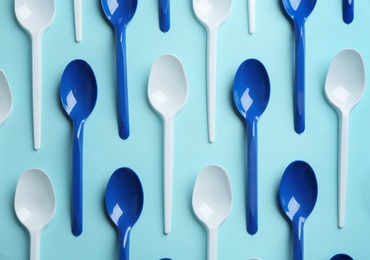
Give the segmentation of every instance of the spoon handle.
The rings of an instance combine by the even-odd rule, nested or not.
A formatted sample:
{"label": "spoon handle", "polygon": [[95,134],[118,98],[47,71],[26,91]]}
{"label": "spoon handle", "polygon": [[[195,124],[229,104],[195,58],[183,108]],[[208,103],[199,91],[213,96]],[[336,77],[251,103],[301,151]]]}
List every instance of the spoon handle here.
{"label": "spoon handle", "polygon": [[32,88],[33,110],[33,125],[34,147],[35,150],[39,150],[41,145],[41,126],[42,104],[42,69],[41,40],[42,34],[32,35],[32,69],[33,73],[32,78]]}
{"label": "spoon handle", "polygon": [[339,228],[344,228],[345,216],[346,194],[347,179],[348,163],[348,144],[349,116],[349,112],[343,112],[339,115],[340,125],[339,155],[339,168],[338,189],[339,195],[338,206],[339,209],[338,214],[338,224]]}
{"label": "spoon handle", "polygon": [[131,227],[120,230],[119,231],[119,260],[129,260],[129,255],[130,239],[130,235]]}
{"label": "spoon handle", "polygon": [[255,0],[248,0],[248,14],[249,22],[248,20],[249,26],[249,32],[250,34],[254,34],[255,30]]}
{"label": "spoon handle", "polygon": [[354,0],[343,0],[343,20],[346,24],[350,24],[353,21],[354,17]]}
{"label": "spoon handle", "polygon": [[75,36],[76,42],[81,42],[82,36],[82,0],[74,0],[74,9],[75,27]]}
{"label": "spoon handle", "polygon": [[303,255],[304,245],[303,240],[304,236],[303,231],[304,231],[303,226],[304,226],[304,222],[300,222],[300,220],[293,220],[292,224],[293,238],[293,260],[303,260]]}
{"label": "spoon handle", "polygon": [[164,233],[169,234],[171,230],[171,226],[172,204],[172,194],[173,172],[173,127],[174,121],[173,117],[164,119]]}
{"label": "spoon handle", "polygon": [[82,226],[83,199],[83,195],[82,191],[83,187],[82,182],[82,173],[83,143],[84,121],[79,124],[74,124],[73,129],[74,133],[73,150],[73,175],[72,182],[73,180],[72,189],[72,231],[73,235],[78,236],[82,233]]}
{"label": "spoon handle", "polygon": [[41,231],[39,230],[31,232],[30,233],[30,260],[39,260],[40,258],[40,243]]}
{"label": "spoon handle", "polygon": [[304,132],[305,128],[305,28],[303,22],[301,24],[296,22],[295,27],[295,85],[294,96],[295,94],[294,105],[294,126],[296,133],[300,134]]}
{"label": "spoon handle", "polygon": [[160,29],[162,32],[166,32],[169,31],[170,27],[170,0],[159,0],[159,4],[160,22]]}
{"label": "spoon handle", "polygon": [[126,41],[126,30],[125,26],[121,25],[122,26],[116,26],[116,49],[117,53],[116,57],[117,75],[117,81],[118,87],[117,91],[118,101],[118,106],[119,136],[123,139],[127,139],[130,133],[129,126],[129,121],[128,98],[127,76],[127,72]]}
{"label": "spoon handle", "polygon": [[216,59],[217,53],[217,32],[215,28],[210,28],[208,34],[208,83],[207,95],[208,103],[207,101],[208,109],[208,128],[209,142],[212,143],[215,141],[215,134],[216,100],[216,69],[217,57]]}
{"label": "spoon handle", "polygon": [[217,260],[217,239],[217,233],[218,229],[216,228],[207,228],[208,236],[208,241],[207,245],[208,249],[208,260]]}
{"label": "spoon handle", "polygon": [[248,203],[247,210],[247,232],[252,235],[256,233],[258,229],[258,194],[257,189],[258,191],[257,170],[258,162],[257,158],[258,153],[257,134],[257,120],[250,120],[247,124],[247,161],[248,165],[247,184],[248,189],[247,190],[247,194],[248,198],[247,199]]}

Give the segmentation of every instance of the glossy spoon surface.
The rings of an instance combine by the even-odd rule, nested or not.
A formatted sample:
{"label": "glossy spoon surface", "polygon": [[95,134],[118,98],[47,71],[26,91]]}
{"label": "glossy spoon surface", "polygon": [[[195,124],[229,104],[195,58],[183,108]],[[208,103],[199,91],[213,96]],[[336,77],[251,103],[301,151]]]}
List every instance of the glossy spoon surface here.
{"label": "glossy spoon surface", "polygon": [[294,23],[295,41],[295,76],[294,99],[294,127],[295,131],[299,134],[303,133],[305,129],[305,22],[313,10],[316,4],[316,0],[302,0],[298,1],[294,0],[282,0],[283,5],[287,14],[291,17]]}
{"label": "glossy spoon surface", "polygon": [[168,32],[170,28],[170,0],[159,0],[159,14],[160,26],[160,30],[163,32]]}
{"label": "glossy spoon surface", "polygon": [[348,160],[348,147],[349,125],[349,116],[352,109],[360,100],[363,94],[365,86],[365,67],[361,54],[352,49],[345,49],[337,54],[333,59],[330,65],[325,84],[325,89],[326,97],[337,112],[339,120],[339,134],[338,157],[338,225],[341,229],[344,225],[345,219],[346,190],[347,182]]}
{"label": "glossy spoon surface", "polygon": [[11,113],[13,105],[13,100],[11,91],[9,83],[7,78],[5,74],[1,69],[0,72],[0,126],[5,122]]}
{"label": "glossy spoon surface", "polygon": [[181,109],[185,103],[188,93],[187,79],[184,68],[181,62],[176,56],[170,54],[166,54],[159,57],[152,66],[149,78],[148,87],[148,97],[152,107],[157,111],[162,118],[164,126],[164,211],[164,233],[169,235],[171,228],[172,196],[173,162],[174,119],[176,115]]}
{"label": "glossy spoon surface", "polygon": [[83,60],[73,60],[68,64],[63,73],[60,85],[60,96],[61,102],[66,113],[70,118],[73,125],[73,145],[72,190],[72,232],[75,236],[79,236],[82,232],[83,227],[82,223],[83,203],[83,183],[82,179],[83,173],[83,147],[84,125],[86,120],[93,110],[97,99],[97,85],[94,73],[93,71],[87,62]]}
{"label": "glossy spoon surface", "polygon": [[33,113],[33,123],[34,149],[36,150],[40,149],[41,143],[41,124],[42,90],[42,57],[41,53],[42,37],[44,33],[50,26],[54,19],[56,10],[55,4],[55,0],[15,0],[14,4],[16,17],[21,26],[29,33],[32,41],[32,91]]}
{"label": "glossy spoon surface", "polygon": [[217,260],[217,234],[219,226],[227,217],[232,207],[232,190],[228,174],[223,168],[217,165],[209,165],[201,170],[196,179],[192,197],[192,204],[193,210],[198,219],[204,224],[207,230],[208,238],[208,260]]}
{"label": "glossy spoon surface", "polygon": [[211,0],[207,1],[201,0],[193,0],[193,8],[196,16],[201,23],[203,23],[207,30],[208,35],[207,74],[207,97],[208,119],[208,130],[209,142],[213,143],[215,139],[215,130],[216,108],[216,76],[217,68],[216,64],[217,50],[217,33],[218,29],[223,22],[227,19],[230,13],[232,5],[232,0]]}
{"label": "glossy spoon surface", "polygon": [[39,169],[29,169],[21,175],[18,181],[15,194],[14,206],[17,217],[22,224],[28,229],[30,236],[30,260],[36,260],[40,259],[40,238],[43,230],[54,216],[56,208],[56,201],[53,186],[49,177],[45,172]]}
{"label": "glossy spoon surface", "polygon": [[318,192],[318,187],[315,173],[309,164],[303,161],[294,161],[285,170],[280,183],[279,195],[280,203],[282,209],[291,222],[293,233],[293,260],[302,260],[304,256],[304,245],[303,241],[304,235],[304,224],[307,218],[311,213],[316,203]]}
{"label": "glossy spoon surface", "polygon": [[247,175],[246,179],[247,187],[247,230],[249,234],[255,234],[258,229],[258,184],[257,180],[258,164],[258,149],[257,124],[260,117],[262,115],[268,104],[270,95],[270,81],[266,70],[262,63],[255,59],[248,59],[239,66],[234,79],[233,92],[233,97],[235,105],[239,112],[242,116],[246,124],[247,136]]}
{"label": "glossy spoon surface", "polygon": [[116,69],[117,77],[118,119],[119,135],[122,139],[126,139],[130,136],[129,117],[128,92],[127,56],[126,53],[126,29],[129,23],[132,19],[136,11],[138,0],[101,0],[101,4],[104,12],[107,18],[113,26],[115,30],[116,44]]}
{"label": "glossy spoon surface", "polygon": [[352,22],[354,18],[354,0],[343,0],[343,21],[347,24],[353,23]]}
{"label": "glossy spoon surface", "polygon": [[346,254],[337,254],[330,259],[331,260],[353,260],[353,258]]}
{"label": "glossy spoon surface", "polygon": [[107,212],[118,231],[119,235],[119,260],[129,260],[130,233],[134,225],[140,217],[143,208],[144,200],[143,189],[139,178],[134,171],[129,168],[124,167],[116,170],[111,176],[108,182],[105,195],[105,203]]}
{"label": "glossy spoon surface", "polygon": [[255,30],[255,22],[256,4],[256,0],[248,0],[248,20],[249,34],[254,34]]}

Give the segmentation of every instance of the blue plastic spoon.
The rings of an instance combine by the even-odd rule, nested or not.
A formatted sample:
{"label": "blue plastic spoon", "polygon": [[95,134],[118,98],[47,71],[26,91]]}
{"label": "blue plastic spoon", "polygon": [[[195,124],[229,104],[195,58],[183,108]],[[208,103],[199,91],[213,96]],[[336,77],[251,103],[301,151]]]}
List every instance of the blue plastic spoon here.
{"label": "blue plastic spoon", "polygon": [[160,30],[163,32],[168,32],[170,28],[170,0],[159,0],[159,12],[160,26]]}
{"label": "blue plastic spoon", "polygon": [[353,21],[354,17],[354,0],[343,0],[343,20],[346,24],[350,24]]}
{"label": "blue plastic spoon", "polygon": [[257,188],[257,167],[258,163],[257,156],[257,123],[260,117],[268,105],[270,94],[270,81],[266,70],[262,63],[255,59],[250,59],[243,62],[238,69],[235,76],[233,90],[233,96],[236,107],[245,120],[247,131],[247,167],[248,172],[247,177],[247,186],[248,184],[247,194],[249,201],[247,208],[247,230],[249,234],[255,234],[258,229],[258,209],[257,205],[258,199]]}
{"label": "blue plastic spoon", "polygon": [[60,86],[60,94],[61,102],[73,125],[73,161],[72,210],[72,232],[75,236],[79,236],[82,232],[82,228],[83,194],[82,176],[83,170],[83,143],[84,123],[93,110],[97,99],[97,85],[94,73],[88,63],[83,60],[74,60],[68,64],[63,73]]}
{"label": "blue plastic spoon", "polygon": [[353,258],[345,254],[337,254],[330,259],[331,260],[353,260]]}
{"label": "blue plastic spoon", "polygon": [[305,22],[306,20],[313,10],[316,4],[316,0],[303,0],[299,1],[293,0],[282,0],[285,9],[287,14],[291,17],[294,23],[295,35],[295,69],[294,110],[294,127],[295,131],[299,134],[303,133],[305,129],[305,61]]}
{"label": "blue plastic spoon", "polygon": [[128,92],[127,73],[126,41],[126,28],[134,15],[137,7],[137,0],[101,0],[101,5],[106,16],[115,29],[116,39],[116,57],[117,77],[118,117],[119,136],[123,139],[127,139],[130,135],[129,120]]}
{"label": "blue plastic spoon", "polygon": [[141,182],[135,172],[129,168],[124,167],[116,170],[110,178],[106,190],[105,199],[106,209],[109,216],[117,228],[119,235],[119,260],[129,260],[130,231],[140,216],[143,208],[144,198]]}
{"label": "blue plastic spoon", "polygon": [[303,228],[305,221],[312,211],[317,200],[318,188],[316,177],[314,172],[310,165],[303,161],[293,161],[286,169],[282,177],[280,184],[279,196],[281,207],[284,212],[290,220],[292,224],[293,236],[293,260],[302,260],[304,255],[303,248]]}

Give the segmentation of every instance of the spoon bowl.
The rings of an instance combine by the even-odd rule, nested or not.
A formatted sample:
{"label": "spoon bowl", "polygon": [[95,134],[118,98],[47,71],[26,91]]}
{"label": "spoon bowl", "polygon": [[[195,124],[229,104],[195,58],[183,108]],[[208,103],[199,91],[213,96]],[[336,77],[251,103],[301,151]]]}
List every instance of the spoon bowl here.
{"label": "spoon bowl", "polygon": [[216,99],[216,71],[217,43],[217,31],[219,26],[226,20],[230,13],[232,5],[232,0],[211,0],[207,1],[201,0],[193,0],[193,8],[196,16],[201,23],[203,23],[207,30],[208,36],[208,41],[207,80],[207,99],[208,121],[208,132],[209,142],[213,143],[215,139]]}
{"label": "spoon bowl", "polygon": [[232,207],[232,192],[229,177],[226,171],[221,167],[217,165],[210,165],[202,169],[202,170],[198,175],[194,187],[192,199],[192,204],[193,210],[198,219],[204,224],[207,229],[208,237],[208,260],[217,259],[217,233],[219,225],[227,218]]}
{"label": "spoon bowl", "polygon": [[11,113],[13,105],[13,102],[12,95],[9,83],[7,78],[5,74],[1,69],[0,72],[0,126],[5,122]]}
{"label": "spoon bowl", "polygon": [[126,44],[126,28],[136,12],[138,0],[101,0],[101,4],[106,17],[115,29],[116,41],[116,61],[117,79],[118,117],[119,135],[122,139],[126,139],[130,136],[129,119],[128,92],[127,67]]}
{"label": "spoon bowl", "polygon": [[60,97],[64,110],[71,120],[73,125],[73,162],[72,173],[73,177],[72,194],[72,232],[75,236],[79,236],[82,232],[82,205],[83,201],[82,196],[82,177],[83,141],[84,125],[87,118],[91,113],[95,106],[97,98],[97,84],[93,71],[87,62],[83,60],[74,60],[68,64],[63,73],[60,86]]}
{"label": "spoon bowl", "polygon": [[34,149],[36,150],[40,149],[41,143],[41,114],[42,92],[42,69],[41,40],[44,33],[49,27],[53,21],[55,16],[55,0],[15,0],[14,4],[16,17],[21,26],[29,33],[32,41],[32,83],[33,115]]}
{"label": "spoon bowl", "polygon": [[316,4],[317,0],[303,0],[299,1],[287,0],[282,0],[283,5],[287,14],[290,16],[294,23],[295,39],[295,77],[294,100],[294,127],[295,131],[299,134],[303,133],[305,129],[305,61],[305,24],[304,26],[306,20],[313,10]]}
{"label": "spoon bowl", "polygon": [[331,260],[353,260],[353,258],[346,254],[337,254],[330,259]]}
{"label": "spoon bowl", "polygon": [[285,170],[280,183],[279,196],[281,208],[292,223],[293,235],[293,259],[298,260],[303,259],[303,227],[307,218],[311,213],[316,203],[318,191],[317,180],[314,172],[310,165],[303,161],[294,161]]}
{"label": "spoon bowl", "polygon": [[172,196],[173,160],[173,137],[174,119],[176,115],[183,106],[187,98],[188,89],[186,76],[184,68],[181,62],[176,56],[170,54],[166,54],[159,57],[154,63],[151,69],[148,85],[148,96],[151,106],[161,115],[164,126],[164,233],[169,235],[171,228]]}
{"label": "spoon bowl", "polygon": [[248,187],[247,192],[247,230],[249,234],[255,234],[258,229],[258,212],[257,201],[258,203],[257,180],[258,165],[257,124],[259,118],[265,110],[268,104],[270,95],[270,81],[266,70],[262,63],[255,59],[250,59],[243,62],[238,69],[235,76],[233,88],[233,97],[235,105],[239,112],[243,116],[247,129],[247,183]]}
{"label": "spoon bowl", "polygon": [[16,214],[19,220],[29,231],[31,243],[30,246],[30,259],[36,260],[40,259],[40,239],[41,233],[54,216],[56,208],[55,194],[54,193],[53,186],[49,177],[45,172],[39,169],[29,169],[21,175],[18,181],[15,194],[14,205]]}
{"label": "spoon bowl", "polygon": [[129,253],[130,231],[140,216],[143,208],[144,198],[141,182],[135,172],[128,168],[119,168],[111,176],[107,185],[105,197],[105,203],[107,212],[119,233],[119,259],[129,259]]}
{"label": "spoon bowl", "polygon": [[346,192],[348,164],[348,147],[349,115],[351,110],[360,100],[363,94],[365,85],[365,68],[363,60],[360,53],[352,49],[345,49],[337,54],[332,61],[326,78],[325,87],[326,96],[329,101],[336,110],[338,114],[339,122],[339,133],[338,162],[338,225],[340,228],[344,227],[345,217]]}

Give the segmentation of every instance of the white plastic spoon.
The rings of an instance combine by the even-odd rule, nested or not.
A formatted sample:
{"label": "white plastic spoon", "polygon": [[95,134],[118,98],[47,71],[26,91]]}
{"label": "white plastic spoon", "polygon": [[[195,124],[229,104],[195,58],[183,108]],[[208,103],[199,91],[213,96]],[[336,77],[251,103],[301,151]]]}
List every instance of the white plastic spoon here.
{"label": "white plastic spoon", "polygon": [[148,97],[153,108],[161,115],[164,125],[164,233],[169,235],[171,227],[172,195],[173,158],[173,131],[174,119],[179,110],[182,108],[187,98],[188,89],[185,71],[181,62],[176,56],[170,54],[166,54],[159,57],[152,66],[149,78],[148,87]]}
{"label": "white plastic spoon", "polygon": [[32,40],[32,68],[33,106],[34,150],[39,150],[41,143],[41,115],[42,93],[42,59],[41,50],[42,36],[43,34],[51,24],[55,16],[55,0],[15,0],[15,12],[17,19],[20,24],[29,34]]}
{"label": "white plastic spoon", "polygon": [[11,91],[7,78],[5,74],[1,69],[0,72],[0,125],[1,125],[6,121],[10,114],[12,110],[13,103],[12,99],[12,95]]}
{"label": "white plastic spoon", "polygon": [[81,42],[82,38],[82,0],[74,0],[74,10],[75,28],[75,36],[76,42]]}
{"label": "white plastic spoon", "polygon": [[326,97],[337,111],[339,119],[339,160],[338,169],[339,173],[338,184],[338,225],[341,229],[344,225],[346,194],[347,175],[348,165],[348,138],[349,116],[351,110],[359,101],[362,97],[365,85],[365,69],[363,60],[360,54],[356,51],[352,49],[347,49],[340,52],[336,55],[331,63],[326,79],[325,88]]}
{"label": "white plastic spoon", "polygon": [[197,17],[204,25],[207,29],[208,35],[208,62],[207,91],[208,123],[208,130],[209,142],[213,143],[215,139],[215,132],[216,88],[216,72],[217,36],[217,31],[220,25],[226,20],[230,13],[232,5],[232,0],[193,0],[193,8],[195,13]]}
{"label": "white plastic spoon", "polygon": [[250,34],[254,34],[255,30],[255,13],[256,5],[255,1],[257,0],[248,0],[248,18],[249,32]]}
{"label": "white plastic spoon", "polygon": [[46,173],[39,169],[29,169],[23,173],[20,177],[16,188],[14,204],[16,214],[19,220],[29,231],[31,243],[30,244],[30,260],[36,260],[40,259],[40,241],[41,233],[54,216],[56,208],[56,204],[53,186],[50,179]]}
{"label": "white plastic spoon", "polygon": [[232,193],[230,181],[227,172],[221,167],[217,165],[210,165],[202,169],[202,170],[198,175],[194,187],[192,199],[192,206],[195,214],[200,221],[204,224],[207,229],[208,237],[208,260],[217,260],[217,233],[219,225],[224,221],[229,214],[232,206]]}

